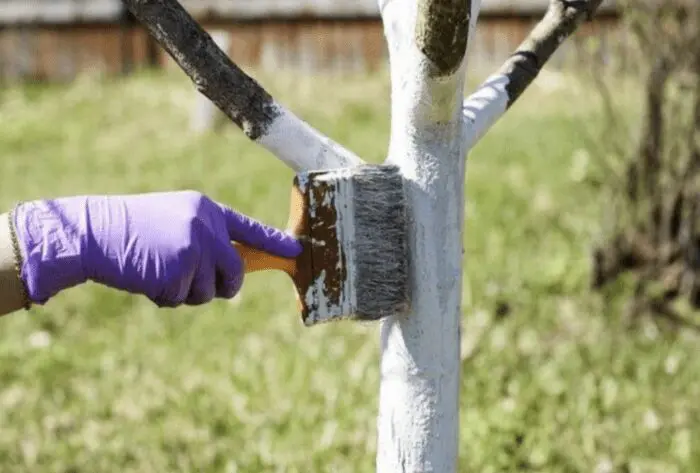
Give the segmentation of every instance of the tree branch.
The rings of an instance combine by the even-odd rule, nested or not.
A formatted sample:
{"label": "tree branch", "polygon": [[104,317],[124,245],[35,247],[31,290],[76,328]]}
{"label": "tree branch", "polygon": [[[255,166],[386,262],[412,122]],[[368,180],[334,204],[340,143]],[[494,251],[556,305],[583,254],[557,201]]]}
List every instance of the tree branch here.
{"label": "tree branch", "polygon": [[213,40],[176,0],[122,0],[130,12],[137,18],[191,79],[199,92],[206,96],[234,122],[250,139],[259,143],[295,170],[343,167],[362,163],[357,156],[318,132],[275,101],[260,84],[243,72],[216,44]]}
{"label": "tree branch", "polygon": [[499,72],[490,77],[471,95],[463,103],[463,115],[467,132],[468,147],[471,148],[522,94],[537,76],[542,68],[564,41],[573,34],[581,23],[593,16],[603,0],[550,0],[550,5],[544,17],[535,27],[527,38],[503,65]]}

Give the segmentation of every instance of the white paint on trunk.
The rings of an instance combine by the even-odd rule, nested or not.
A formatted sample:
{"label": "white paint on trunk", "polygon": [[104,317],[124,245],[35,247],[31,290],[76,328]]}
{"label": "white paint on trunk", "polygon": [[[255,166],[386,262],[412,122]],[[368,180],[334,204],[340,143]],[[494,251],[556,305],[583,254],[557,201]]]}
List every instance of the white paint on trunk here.
{"label": "white paint on trunk", "polygon": [[362,160],[350,151],[319,132],[279,104],[275,104],[279,111],[279,115],[274,121],[264,135],[256,141],[296,171],[319,170],[353,166],[363,164]]}
{"label": "white paint on trunk", "polygon": [[412,310],[408,315],[388,317],[381,324],[381,380],[378,425],[377,471],[381,473],[414,472],[454,473],[457,469],[459,428],[460,334],[466,142],[461,110],[465,63],[454,75],[439,79],[428,78],[428,61],[415,46],[414,33],[418,2],[411,0],[379,0],[389,48],[392,79],[392,123],[388,163],[399,165],[405,178],[409,215],[409,245]]}
{"label": "white paint on trunk", "polygon": [[497,121],[506,112],[509,98],[506,88],[509,82],[508,77],[502,74],[497,74],[488,78],[477,90],[464,100],[462,112],[464,120],[466,145],[468,150],[474,147],[476,144]]}

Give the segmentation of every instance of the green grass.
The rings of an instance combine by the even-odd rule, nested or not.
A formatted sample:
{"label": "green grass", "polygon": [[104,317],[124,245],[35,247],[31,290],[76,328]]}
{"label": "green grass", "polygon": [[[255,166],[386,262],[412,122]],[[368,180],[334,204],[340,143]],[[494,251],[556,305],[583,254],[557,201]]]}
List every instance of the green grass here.
{"label": "green grass", "polygon": [[[340,324],[304,329],[296,312],[291,283],[278,274],[250,275],[239,298],[198,308],[158,310],[145,300],[92,285],[67,290],[44,307],[0,319],[0,470],[6,472],[98,473],[105,472],[373,472],[378,377],[378,338],[376,325]],[[599,232],[600,198],[585,177],[597,169],[585,159],[586,128],[598,118],[590,92],[582,88],[556,89],[556,76],[545,76],[471,154],[468,167],[460,470],[483,473],[513,471],[622,473],[700,472],[700,454],[697,449],[700,389],[698,335],[689,332],[670,334],[647,324],[633,331],[624,328],[615,312],[588,290],[589,250]],[[8,208],[15,200],[84,193],[122,193],[193,188],[275,225],[285,225],[291,172],[231,126],[225,133],[196,137],[187,133],[188,112],[193,98],[192,86],[179,74],[168,76],[143,74],[118,83],[85,79],[66,87],[10,88],[0,94],[0,208]],[[385,76],[369,78],[305,78],[285,75],[260,79],[281,100],[307,120],[373,163],[383,158],[388,138],[388,84]],[[505,302],[511,311],[501,318],[496,309]]]}

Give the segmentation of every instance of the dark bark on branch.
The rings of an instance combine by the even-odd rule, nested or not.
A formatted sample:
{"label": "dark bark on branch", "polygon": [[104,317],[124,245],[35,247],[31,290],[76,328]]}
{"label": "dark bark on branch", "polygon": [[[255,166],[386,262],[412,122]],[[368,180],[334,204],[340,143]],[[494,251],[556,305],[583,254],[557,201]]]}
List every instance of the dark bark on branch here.
{"label": "dark bark on branch", "polygon": [[466,53],[471,12],[471,0],[419,0],[415,34],[416,44],[431,62],[435,68],[431,75],[442,77],[454,73],[460,66]]}
{"label": "dark bark on branch", "polygon": [[603,0],[550,0],[550,5],[544,18],[537,24],[528,37],[502,67],[500,72],[509,77],[509,83],[507,89],[509,99],[508,108],[512,105],[535,79],[544,65],[559,47],[578,27],[582,22],[591,18]]}
{"label": "dark bark on branch", "polygon": [[168,52],[194,83],[198,91],[207,97],[235,123],[239,126],[250,139],[255,140],[264,135],[270,125],[279,114],[272,97],[253,79],[244,73],[216,44],[211,38],[180,4],[177,0],[122,0],[130,12],[141,22],[164,49]]}

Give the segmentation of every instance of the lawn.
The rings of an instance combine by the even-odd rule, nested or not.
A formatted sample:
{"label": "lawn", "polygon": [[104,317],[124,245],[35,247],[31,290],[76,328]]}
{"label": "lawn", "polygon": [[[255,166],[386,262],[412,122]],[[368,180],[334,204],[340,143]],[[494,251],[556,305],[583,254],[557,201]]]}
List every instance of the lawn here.
{"label": "lawn", "polygon": [[[373,472],[379,357],[377,326],[346,323],[304,329],[296,311],[292,285],[283,274],[250,275],[239,298],[198,308],[158,310],[148,301],[92,285],[67,290],[45,306],[0,319],[0,463],[2,472],[71,473],[232,472]],[[586,146],[598,117],[590,91],[580,86],[564,87],[561,76],[546,73],[470,155],[468,167],[460,456],[460,471],[483,473],[513,471],[619,473],[675,473],[700,471],[700,454],[697,449],[700,389],[699,336],[692,332],[669,333],[646,324],[632,330],[588,288],[591,246],[599,235],[601,199],[588,177],[598,171]],[[0,95],[0,208],[8,209],[15,200],[84,193],[124,193],[193,188],[274,225],[285,225],[292,172],[229,125],[222,133],[194,136],[188,132],[188,115],[195,95],[182,74],[142,74],[118,82],[86,78],[67,86],[7,88]],[[389,138],[387,76],[334,78],[281,75],[260,76],[267,88],[305,119],[373,163],[382,159]]]}

